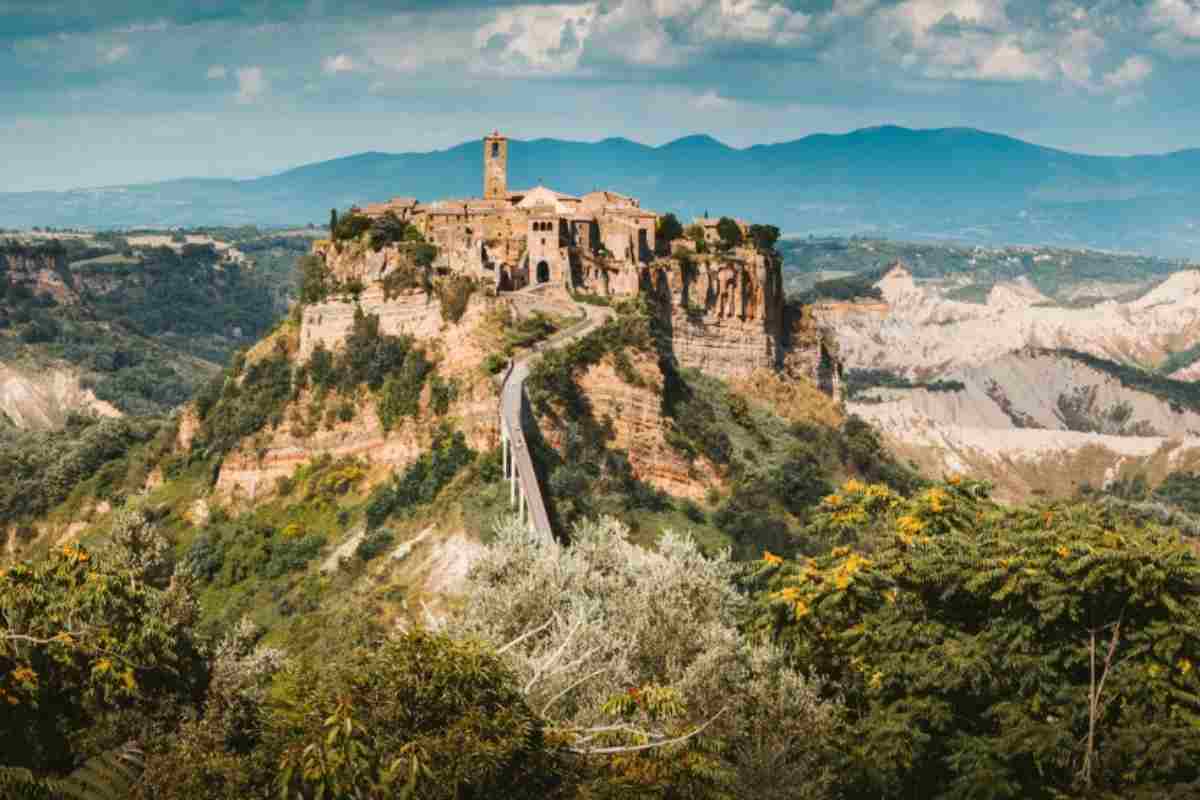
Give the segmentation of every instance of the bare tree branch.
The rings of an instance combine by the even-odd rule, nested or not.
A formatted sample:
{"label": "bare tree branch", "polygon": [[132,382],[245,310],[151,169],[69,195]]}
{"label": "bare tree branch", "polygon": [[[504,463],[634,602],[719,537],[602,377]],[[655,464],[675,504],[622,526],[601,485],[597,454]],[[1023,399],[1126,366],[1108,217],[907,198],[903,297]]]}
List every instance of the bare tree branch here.
{"label": "bare tree branch", "polygon": [[542,625],[521,635],[520,636],[504,645],[497,650],[497,655],[501,655],[511,648],[519,644],[525,640],[543,631],[551,625],[555,618],[553,616]]}
{"label": "bare tree branch", "polygon": [[727,710],[727,706],[721,709],[712,717],[698,728],[687,734],[670,739],[657,741],[641,745],[621,746],[588,749],[568,748],[571,752],[581,755],[601,755],[644,751],[668,746],[686,741],[700,734]]}
{"label": "bare tree branch", "polygon": [[543,707],[541,713],[544,717],[554,703],[585,682],[607,671],[607,666],[594,671],[574,682],[553,696]]}
{"label": "bare tree branch", "polygon": [[560,659],[577,632],[582,626],[582,621],[575,624],[570,630],[556,651],[546,657],[538,666],[533,676],[528,682],[524,688],[524,693],[528,695],[537,681],[541,679],[545,673],[547,669]]}

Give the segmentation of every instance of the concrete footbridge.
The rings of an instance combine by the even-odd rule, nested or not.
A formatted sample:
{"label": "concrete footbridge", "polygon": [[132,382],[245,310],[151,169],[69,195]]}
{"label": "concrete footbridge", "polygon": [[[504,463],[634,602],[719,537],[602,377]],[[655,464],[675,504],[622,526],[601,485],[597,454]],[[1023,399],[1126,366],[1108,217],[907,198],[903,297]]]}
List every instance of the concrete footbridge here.
{"label": "concrete footbridge", "polygon": [[[578,321],[549,339],[534,346],[533,351],[511,362],[502,379],[500,406],[500,427],[503,455],[504,473],[510,484],[510,505],[516,509],[523,522],[536,532],[549,536],[552,532],[548,514],[529,449],[524,426],[526,401],[525,384],[532,364],[544,351],[561,347],[590,333],[613,316],[611,309],[576,303],[576,307],[581,314]],[[539,302],[535,298],[540,296],[537,289],[521,291],[527,307],[537,309]],[[547,301],[546,308],[555,312],[561,311],[561,302],[552,305]]]}

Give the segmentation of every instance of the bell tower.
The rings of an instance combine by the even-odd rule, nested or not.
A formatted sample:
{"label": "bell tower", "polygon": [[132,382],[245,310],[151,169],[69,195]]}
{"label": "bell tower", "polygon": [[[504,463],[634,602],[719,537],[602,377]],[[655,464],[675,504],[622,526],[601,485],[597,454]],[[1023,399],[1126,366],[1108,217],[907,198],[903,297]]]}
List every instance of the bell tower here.
{"label": "bell tower", "polygon": [[495,131],[484,139],[484,198],[491,200],[505,200],[507,196],[507,155],[508,139]]}

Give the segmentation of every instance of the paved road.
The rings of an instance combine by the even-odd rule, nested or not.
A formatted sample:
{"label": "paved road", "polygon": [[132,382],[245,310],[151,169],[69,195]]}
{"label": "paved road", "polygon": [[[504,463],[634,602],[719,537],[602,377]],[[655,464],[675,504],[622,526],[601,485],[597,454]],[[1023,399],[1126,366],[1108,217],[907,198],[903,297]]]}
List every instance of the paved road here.
{"label": "paved road", "polygon": [[501,390],[500,422],[505,428],[512,446],[512,460],[520,486],[525,495],[532,525],[536,531],[549,536],[552,532],[542,493],[536,475],[524,432],[522,411],[525,399],[525,382],[528,377],[531,365],[545,350],[558,348],[590,333],[613,316],[611,309],[583,304],[577,304],[584,318],[540,345],[532,352],[518,359],[506,374]]}

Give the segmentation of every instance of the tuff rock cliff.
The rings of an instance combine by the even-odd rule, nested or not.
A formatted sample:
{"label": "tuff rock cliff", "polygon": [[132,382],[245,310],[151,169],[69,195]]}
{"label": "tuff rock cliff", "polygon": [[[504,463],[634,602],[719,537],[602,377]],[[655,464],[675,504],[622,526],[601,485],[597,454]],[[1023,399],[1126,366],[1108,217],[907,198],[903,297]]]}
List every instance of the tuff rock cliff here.
{"label": "tuff rock cliff", "polygon": [[764,369],[812,381],[833,396],[840,392],[840,360],[835,339],[808,309],[786,304],[780,259],[774,255],[740,247],[721,253],[679,253],[637,269],[637,276],[611,275],[599,269],[585,270],[578,289],[599,294],[641,293],[657,299],[663,312],[662,321],[678,364],[724,378],[740,378]]}

